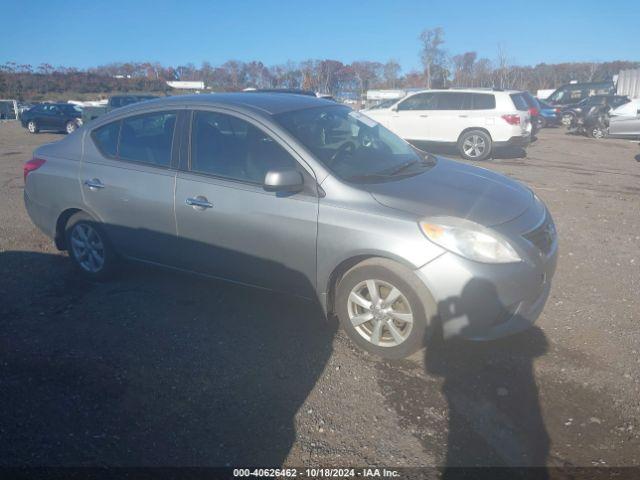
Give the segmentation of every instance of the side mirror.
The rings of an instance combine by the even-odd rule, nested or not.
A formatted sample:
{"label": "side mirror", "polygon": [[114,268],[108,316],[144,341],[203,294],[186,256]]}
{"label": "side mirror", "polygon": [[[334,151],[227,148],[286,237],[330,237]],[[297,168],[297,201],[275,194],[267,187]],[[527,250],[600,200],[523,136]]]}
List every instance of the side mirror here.
{"label": "side mirror", "polygon": [[398,107],[397,103],[395,106],[394,104],[391,108],[391,111],[396,112],[399,110]]}
{"label": "side mirror", "polygon": [[287,170],[269,170],[265,176],[263,187],[266,191],[294,193],[301,191],[304,186],[304,181],[301,173],[293,169]]}

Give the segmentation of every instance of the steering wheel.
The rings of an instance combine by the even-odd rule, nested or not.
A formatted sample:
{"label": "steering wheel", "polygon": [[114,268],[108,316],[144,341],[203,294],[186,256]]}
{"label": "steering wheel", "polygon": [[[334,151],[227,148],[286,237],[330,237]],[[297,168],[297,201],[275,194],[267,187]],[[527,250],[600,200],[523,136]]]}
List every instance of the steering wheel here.
{"label": "steering wheel", "polygon": [[356,146],[353,142],[349,141],[342,144],[338,149],[331,157],[329,160],[329,165],[333,165],[337,159],[343,155],[348,152],[352,154],[356,151]]}

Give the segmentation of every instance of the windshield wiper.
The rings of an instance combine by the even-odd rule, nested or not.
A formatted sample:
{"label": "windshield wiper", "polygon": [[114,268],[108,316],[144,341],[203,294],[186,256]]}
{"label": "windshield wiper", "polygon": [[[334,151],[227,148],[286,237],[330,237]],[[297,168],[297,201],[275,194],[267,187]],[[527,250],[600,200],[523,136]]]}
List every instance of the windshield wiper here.
{"label": "windshield wiper", "polygon": [[387,172],[384,172],[385,175],[392,176],[396,175],[404,171],[410,167],[417,164],[419,162],[416,160],[411,160],[399,165],[392,170]]}

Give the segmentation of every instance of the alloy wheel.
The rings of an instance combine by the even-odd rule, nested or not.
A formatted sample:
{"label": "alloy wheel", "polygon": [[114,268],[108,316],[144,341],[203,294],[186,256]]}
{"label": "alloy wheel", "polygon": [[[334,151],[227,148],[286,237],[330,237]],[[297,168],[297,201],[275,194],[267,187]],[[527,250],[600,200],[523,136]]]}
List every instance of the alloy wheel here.
{"label": "alloy wheel", "polygon": [[413,313],[406,297],[398,288],[387,282],[374,279],[370,279],[357,284],[352,290],[348,298],[348,312],[349,318],[355,330],[366,340],[374,345],[384,347],[395,347],[404,342],[409,336],[413,327]]}
{"label": "alloy wheel", "polygon": [[105,249],[104,244],[97,231],[92,227],[85,223],[78,223],[73,228],[71,235],[71,246],[73,255],[82,269],[90,273],[97,273],[104,267],[105,261]]}
{"label": "alloy wheel", "polygon": [[481,136],[477,135],[471,135],[464,140],[463,145],[463,150],[468,157],[475,158],[482,156],[486,149],[486,145],[485,141]]}
{"label": "alloy wheel", "polygon": [[36,129],[36,125],[34,121],[29,121],[27,126],[30,133],[35,133]]}
{"label": "alloy wheel", "polygon": [[73,133],[76,129],[76,124],[72,122],[68,122],[66,128],[66,132],[69,134]]}

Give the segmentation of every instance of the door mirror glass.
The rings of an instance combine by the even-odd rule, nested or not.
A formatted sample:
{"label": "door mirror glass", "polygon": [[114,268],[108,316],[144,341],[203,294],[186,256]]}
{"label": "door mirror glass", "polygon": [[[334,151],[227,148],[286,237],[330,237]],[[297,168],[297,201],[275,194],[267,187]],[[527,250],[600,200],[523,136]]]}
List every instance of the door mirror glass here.
{"label": "door mirror glass", "polygon": [[265,190],[275,192],[286,192],[293,193],[301,191],[304,185],[303,178],[299,171],[292,169],[288,169],[286,170],[271,170],[266,173],[263,186]]}

